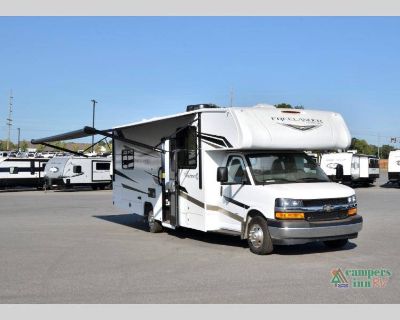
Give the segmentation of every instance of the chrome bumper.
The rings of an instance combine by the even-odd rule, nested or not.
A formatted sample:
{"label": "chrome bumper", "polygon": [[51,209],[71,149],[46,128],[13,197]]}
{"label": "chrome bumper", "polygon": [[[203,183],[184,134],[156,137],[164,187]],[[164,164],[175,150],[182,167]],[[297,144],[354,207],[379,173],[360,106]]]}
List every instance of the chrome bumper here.
{"label": "chrome bumper", "polygon": [[270,235],[274,244],[301,244],[316,241],[322,241],[349,238],[356,238],[359,232],[362,228],[362,217],[357,215],[356,216],[347,218],[342,220],[318,222],[296,221],[290,221],[268,220],[268,227]]}

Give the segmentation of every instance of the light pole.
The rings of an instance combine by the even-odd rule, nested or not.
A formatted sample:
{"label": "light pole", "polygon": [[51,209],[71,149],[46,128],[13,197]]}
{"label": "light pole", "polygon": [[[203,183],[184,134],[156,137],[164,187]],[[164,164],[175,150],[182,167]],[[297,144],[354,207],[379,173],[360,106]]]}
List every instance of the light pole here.
{"label": "light pole", "polygon": [[[94,129],[95,125],[95,109],[96,103],[99,103],[96,100],[92,99],[91,101],[93,104],[93,117],[92,126]],[[92,154],[94,151],[94,135],[92,135]]]}
{"label": "light pole", "polygon": [[18,128],[18,153],[20,150],[20,128]]}

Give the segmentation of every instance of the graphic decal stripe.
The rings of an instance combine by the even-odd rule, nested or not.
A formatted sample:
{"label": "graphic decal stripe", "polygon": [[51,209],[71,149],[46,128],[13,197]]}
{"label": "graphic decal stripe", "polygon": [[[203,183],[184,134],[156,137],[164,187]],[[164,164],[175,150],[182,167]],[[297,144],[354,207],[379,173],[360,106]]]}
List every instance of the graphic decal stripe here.
{"label": "graphic decal stripe", "polygon": [[221,213],[237,221],[242,222],[243,222],[243,218],[236,214],[230,211],[224,209],[217,206],[209,205],[207,205],[206,208],[207,210],[216,211]]}
{"label": "graphic decal stripe", "polygon": [[121,184],[123,188],[134,191],[148,195],[148,192],[145,192],[143,191],[132,187],[124,184]]}
{"label": "graphic decal stripe", "polygon": [[251,207],[247,205],[235,200],[228,197],[224,196],[224,199],[229,202],[245,209],[249,209]]}
{"label": "graphic decal stripe", "polygon": [[202,208],[205,208],[206,210],[215,211],[227,216],[237,221],[242,222],[243,222],[243,218],[239,216],[239,215],[232,212],[224,209],[220,207],[212,205],[207,205],[207,206],[202,202],[190,196],[186,193],[182,192],[182,189],[179,194],[181,196],[185,199],[189,201]]}
{"label": "graphic decal stripe", "polygon": [[209,143],[211,142],[206,141],[203,139],[202,138],[202,142],[215,148],[219,149],[222,147],[218,145],[218,147],[216,147],[214,143]]}
{"label": "graphic decal stripe", "polygon": [[206,205],[202,202],[188,195],[188,194],[181,191],[179,193],[180,197],[181,196],[185,199],[189,201],[202,208],[206,207],[204,206]]}
{"label": "graphic decal stripe", "polygon": [[133,182],[137,183],[138,182],[134,180],[118,170],[116,170],[115,169],[114,174],[116,174]]}
{"label": "graphic decal stripe", "polygon": [[224,137],[205,133],[203,133],[200,135],[202,139],[207,140],[216,144],[224,146],[231,148],[233,147],[229,141]]}

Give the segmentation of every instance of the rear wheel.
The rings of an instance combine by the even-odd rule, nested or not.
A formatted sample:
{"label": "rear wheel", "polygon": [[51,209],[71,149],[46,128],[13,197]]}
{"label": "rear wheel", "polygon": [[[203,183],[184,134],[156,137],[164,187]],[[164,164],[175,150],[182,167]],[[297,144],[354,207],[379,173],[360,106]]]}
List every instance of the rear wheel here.
{"label": "rear wheel", "polygon": [[149,230],[149,232],[153,233],[157,233],[162,232],[163,229],[160,221],[155,220],[154,215],[153,209],[150,209],[147,215],[147,219]]}
{"label": "rear wheel", "polygon": [[249,224],[247,237],[250,250],[254,253],[260,255],[266,255],[272,253],[273,249],[273,244],[269,232],[266,219],[260,216],[255,216],[257,217],[252,218]]}
{"label": "rear wheel", "polygon": [[348,243],[348,239],[337,239],[339,240],[334,240],[324,241],[324,243],[327,247],[335,249],[344,247]]}

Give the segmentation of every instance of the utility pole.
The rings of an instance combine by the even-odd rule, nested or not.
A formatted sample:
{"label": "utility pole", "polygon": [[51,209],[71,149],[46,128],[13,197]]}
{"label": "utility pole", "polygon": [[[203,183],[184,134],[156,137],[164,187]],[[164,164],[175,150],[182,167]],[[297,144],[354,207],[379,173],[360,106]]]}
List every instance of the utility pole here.
{"label": "utility pole", "polygon": [[378,158],[380,158],[380,147],[381,141],[380,143],[381,139],[380,132],[378,134]]}
{"label": "utility pole", "polygon": [[18,153],[20,150],[20,128],[18,128]]}
{"label": "utility pole", "polygon": [[230,107],[234,107],[233,106],[234,92],[232,87],[230,94]]}
{"label": "utility pole", "polygon": [[12,95],[12,90],[10,90],[9,107],[9,114],[7,119],[8,133],[7,146],[7,150],[8,152],[10,148],[11,136],[12,118],[13,96]]}
{"label": "utility pole", "polygon": [[[92,99],[91,101],[93,104],[93,116],[92,127],[95,128],[95,109],[96,103],[99,103],[96,100]],[[92,135],[92,154],[94,151],[94,135]]]}

